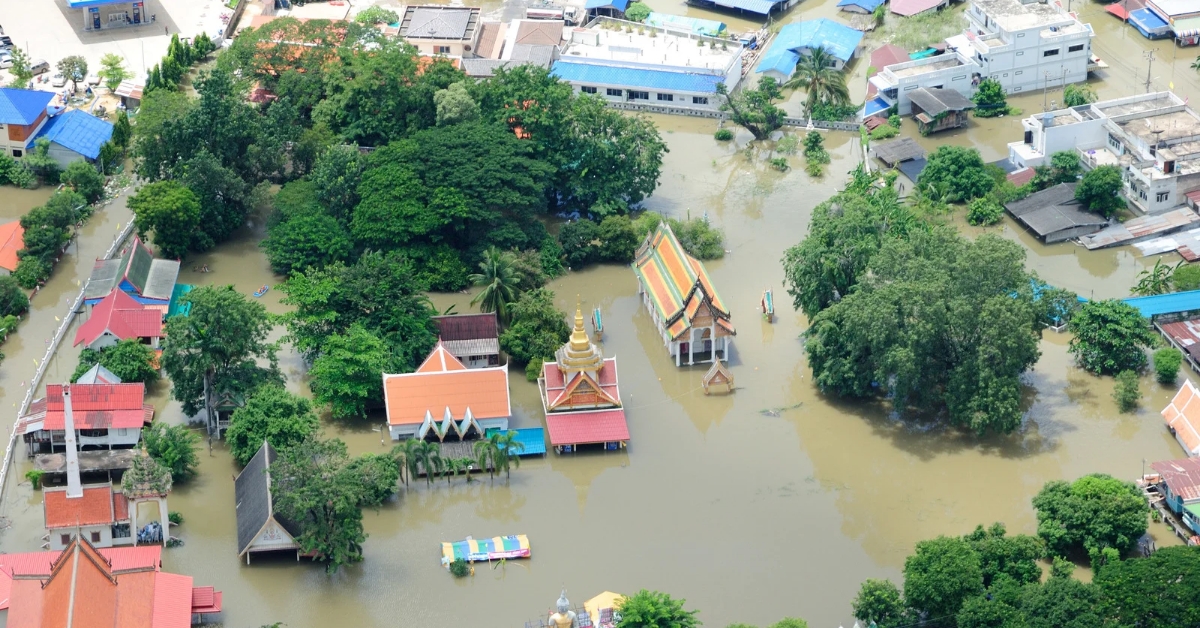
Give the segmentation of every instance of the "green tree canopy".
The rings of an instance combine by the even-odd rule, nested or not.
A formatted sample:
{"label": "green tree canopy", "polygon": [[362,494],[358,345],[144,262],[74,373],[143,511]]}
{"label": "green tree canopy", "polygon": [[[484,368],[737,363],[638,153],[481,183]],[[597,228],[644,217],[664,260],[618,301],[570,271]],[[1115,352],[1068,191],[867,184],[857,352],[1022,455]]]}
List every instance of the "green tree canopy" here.
{"label": "green tree canopy", "polygon": [[904,596],[911,607],[931,617],[940,618],[956,615],[967,600],[983,592],[983,574],[980,559],[970,543],[958,538],[940,536],[935,539],[918,542],[914,553],[907,558],[904,567]]}
{"label": "green tree canopy", "polygon": [[153,232],[153,242],[166,258],[180,258],[185,255],[200,225],[200,201],[192,191],[174,181],[160,181],[144,185],[126,203],[135,215],[135,222],[139,236],[144,239]]}
{"label": "green tree canopy", "polygon": [[980,153],[976,149],[947,145],[941,145],[929,155],[926,167],[919,176],[917,184],[923,188],[932,188],[938,190],[948,202],[963,202],[984,196],[992,189],[994,182],[985,169]]}
{"label": "green tree canopy", "polygon": [[853,616],[864,624],[874,623],[883,628],[902,625],[905,621],[907,610],[900,590],[890,580],[868,579],[862,583],[859,592],[852,602]]}
{"label": "green tree canopy", "polygon": [[1101,612],[1115,626],[1135,626],[1141,628],[1170,628],[1200,625],[1200,605],[1196,604],[1195,592],[1200,590],[1200,552],[1196,548],[1179,546],[1160,549],[1148,557],[1122,561],[1107,565],[1101,569],[1094,581],[1100,592]]}
{"label": "green tree canopy", "polygon": [[1076,189],[1075,198],[1090,210],[1105,217],[1111,217],[1119,210],[1125,208],[1126,204],[1120,193],[1123,187],[1120,169],[1114,165],[1101,165],[1086,173]]}
{"label": "green tree canopy", "polygon": [[353,246],[345,229],[337,220],[322,211],[318,211],[294,217],[269,227],[268,237],[260,244],[265,250],[273,271],[279,274],[290,275],[293,271],[311,268],[322,268],[332,263],[347,260],[350,256]]}
{"label": "green tree canopy", "polygon": [[733,122],[749,130],[757,141],[768,139],[772,133],[782,127],[786,113],[773,103],[782,98],[782,92],[778,83],[770,77],[762,76],[759,80],[758,87],[753,89],[745,88],[731,94],[723,84],[718,84],[717,92],[725,101],[721,106],[721,110],[729,112]]}
{"label": "green tree canopy", "polygon": [[1190,264],[1190,263],[1175,267],[1172,273],[1171,280],[1173,286],[1176,291],[1187,291],[1200,289],[1200,264]]}
{"label": "green tree canopy", "polygon": [[575,269],[579,269],[595,263],[600,259],[600,238],[598,225],[594,222],[584,218],[565,223],[560,228],[558,237],[568,266]]}
{"label": "green tree canopy", "polygon": [[1070,320],[1069,329],[1072,334],[1069,351],[1074,355],[1080,367],[1097,374],[1114,374],[1125,370],[1139,371],[1145,367],[1147,360],[1145,351],[1155,345],[1157,339],[1148,322],[1137,308],[1115,299],[1090,301],[1082,305]]}
{"label": "green tree canopy", "polygon": [[569,339],[570,329],[566,321],[567,315],[554,305],[554,292],[544,288],[540,288],[522,294],[518,300],[510,306],[513,321],[500,336],[500,348],[520,365],[538,359],[551,359],[557,349]]}
{"label": "green tree canopy", "polygon": [[1041,576],[1041,567],[1035,562],[1045,554],[1043,542],[1037,537],[1025,535],[1007,536],[1005,526],[997,522],[985,530],[981,524],[970,534],[963,537],[975,550],[979,556],[985,586],[990,586],[995,579],[1001,575],[1006,575],[1018,584],[1038,582]]}
{"label": "green tree canopy", "polygon": [[516,300],[518,286],[522,278],[516,270],[517,258],[512,252],[491,247],[484,252],[483,260],[479,264],[479,272],[468,276],[471,283],[483,289],[471,300],[471,305],[479,304],[481,312],[495,312],[500,321],[508,322],[510,318],[509,306]]}
{"label": "green tree canopy", "polygon": [[369,410],[383,406],[382,374],[392,370],[391,353],[386,343],[356,323],[344,334],[333,334],[325,340],[321,353],[315,358],[309,371],[310,387],[318,404],[329,407],[334,418],[365,417]]}
{"label": "green tree canopy", "polygon": [[615,628],[696,628],[702,624],[696,617],[699,611],[683,609],[685,600],[672,598],[669,594],[643,589],[622,601],[620,609],[621,618]]}
{"label": "green tree canopy", "polygon": [[13,316],[20,316],[29,310],[29,301],[27,296],[12,276],[0,276],[0,317]]}
{"label": "green tree canopy", "polygon": [[792,76],[782,87],[789,89],[804,89],[806,93],[806,110],[811,112],[818,103],[841,105],[848,104],[850,99],[845,73],[834,67],[836,59],[831,52],[821,45],[808,50],[807,54],[802,54]]}
{"label": "green tree canopy", "polygon": [[278,384],[259,387],[246,401],[245,405],[233,412],[225,437],[234,458],[241,466],[247,464],[261,447],[264,441],[269,442],[278,452],[297,446],[314,438],[320,429],[320,422],[308,400],[291,393]]}
{"label": "green tree canopy", "polygon": [[124,67],[124,59],[120,55],[113,53],[105,53],[101,59],[101,68],[97,74],[103,81],[105,86],[110,92],[114,92],[119,86],[122,81],[132,77],[132,73]]}
{"label": "green tree canopy", "polygon": [[127,383],[140,382],[148,385],[156,382],[161,378],[156,365],[156,357],[154,349],[135,338],[122,340],[112,346],[103,348],[98,351],[84,348],[81,352],[79,363],[70,380],[75,381],[94,365],[99,364]]}
{"label": "green tree canopy", "polygon": [[200,436],[183,424],[168,426],[161,421],[156,421],[142,431],[143,442],[148,454],[170,471],[172,479],[176,484],[189,480],[197,474],[200,461],[197,452]]}
{"label": "green tree canopy", "polygon": [[359,477],[363,491],[359,502],[362,507],[377,507],[381,505],[389,498],[396,493],[399,479],[399,468],[394,458],[390,455],[367,453],[351,460],[348,465],[350,471]]}
{"label": "green tree canopy", "polygon": [[348,224],[354,209],[359,201],[358,189],[366,163],[365,157],[361,154],[356,146],[343,146],[331,147],[319,156],[313,168],[311,179],[315,186],[317,198],[333,217],[343,224]]}
{"label": "green tree canopy", "polygon": [[95,166],[82,159],[71,162],[61,174],[61,182],[69,187],[84,198],[88,204],[95,203],[104,196],[104,177],[97,171]]}
{"label": "green tree canopy", "polygon": [[1065,86],[1063,94],[1063,105],[1069,107],[1075,107],[1084,105],[1097,101],[1097,96],[1093,90],[1085,84],[1072,83]]}
{"label": "green tree canopy", "polygon": [[282,451],[273,466],[271,474],[273,505],[280,515],[298,524],[302,531],[296,540],[304,553],[312,552],[326,564],[327,573],[335,573],[340,567],[362,561],[362,545],[367,537],[363,530],[361,508],[364,502],[371,502],[376,497],[364,482],[363,469],[352,465],[344,443],[339,440],[325,441],[310,439]]}
{"label": "green tree canopy", "polygon": [[980,117],[994,117],[1002,115],[1008,112],[1004,88],[997,79],[987,78],[978,84],[972,99],[976,105],[975,116]]}
{"label": "green tree canopy", "polygon": [[626,264],[632,262],[636,251],[641,241],[629,218],[625,216],[608,216],[600,223],[597,235],[601,241],[599,254],[601,261]]}
{"label": "green tree canopy", "polygon": [[465,80],[451,84],[447,88],[434,92],[434,101],[436,109],[437,121],[438,126],[453,125],[472,121],[480,118],[480,109],[468,91]]}
{"label": "green tree canopy", "polygon": [[637,22],[644,22],[651,12],[651,10],[647,5],[642,2],[631,2],[625,12],[625,18],[630,21]]}
{"label": "green tree canopy", "polygon": [[88,73],[88,66],[87,61],[82,55],[69,55],[60,59],[56,65],[57,70],[68,80],[72,81],[72,91],[78,91],[77,83],[85,78]]}
{"label": "green tree canopy", "polygon": [[1038,520],[1038,534],[1046,543],[1049,550],[1060,556],[1069,556],[1072,551],[1083,550],[1095,560],[1103,548],[1112,548],[1125,553],[1134,547],[1147,528],[1148,507],[1139,490],[1130,482],[1122,481],[1105,474],[1090,474],[1070,483],[1063,481],[1047,482],[1033,500]]}

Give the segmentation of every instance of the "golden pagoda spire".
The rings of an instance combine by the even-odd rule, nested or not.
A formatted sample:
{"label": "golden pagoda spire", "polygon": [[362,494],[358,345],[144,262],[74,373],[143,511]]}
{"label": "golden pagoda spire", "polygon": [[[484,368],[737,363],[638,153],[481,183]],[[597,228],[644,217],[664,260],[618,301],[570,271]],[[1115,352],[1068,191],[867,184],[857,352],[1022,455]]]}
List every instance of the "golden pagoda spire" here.
{"label": "golden pagoda spire", "polygon": [[577,295],[577,310],[574,319],[574,327],[570,339],[570,348],[572,352],[583,352],[589,349],[590,343],[584,327],[584,320],[581,309],[579,295]]}
{"label": "golden pagoda spire", "polygon": [[603,354],[591,343],[584,326],[584,320],[578,294],[577,296],[577,309],[574,321],[574,327],[568,343],[558,351],[557,359],[559,368],[565,372],[598,371],[603,365]]}

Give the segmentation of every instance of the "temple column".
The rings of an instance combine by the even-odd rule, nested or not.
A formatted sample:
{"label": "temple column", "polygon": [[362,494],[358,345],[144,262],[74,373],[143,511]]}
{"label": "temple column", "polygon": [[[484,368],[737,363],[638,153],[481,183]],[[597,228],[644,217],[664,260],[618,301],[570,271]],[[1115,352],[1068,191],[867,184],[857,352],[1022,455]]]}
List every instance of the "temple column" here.
{"label": "temple column", "polygon": [[688,335],[689,341],[689,360],[688,364],[693,366],[694,362],[695,331],[694,327],[693,329],[689,329]]}
{"label": "temple column", "polygon": [[162,543],[165,548],[169,537],[169,516],[166,501],[162,496],[155,499],[158,505],[160,519],[160,523],[162,530]]}

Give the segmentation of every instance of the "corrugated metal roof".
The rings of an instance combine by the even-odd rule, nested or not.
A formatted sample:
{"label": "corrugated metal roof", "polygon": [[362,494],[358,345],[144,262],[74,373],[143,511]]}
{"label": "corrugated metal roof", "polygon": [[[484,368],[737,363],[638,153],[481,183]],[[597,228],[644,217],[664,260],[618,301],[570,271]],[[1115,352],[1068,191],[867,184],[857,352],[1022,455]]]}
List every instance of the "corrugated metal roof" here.
{"label": "corrugated metal roof", "polygon": [[868,13],[872,12],[884,3],[884,0],[840,0],[837,5],[838,7],[855,6],[863,8]]}
{"label": "corrugated metal roof", "polygon": [[1155,472],[1159,473],[1172,492],[1187,500],[1200,499],[1200,458],[1183,459],[1153,462],[1150,466]]}
{"label": "corrugated metal roof", "polygon": [[553,64],[552,74],[567,82],[587,83],[653,90],[690,92],[699,93],[716,93],[716,85],[724,81],[724,77],[716,74],[683,72],[664,69],[638,68],[561,60]]}
{"label": "corrugated metal roof", "polygon": [[[826,18],[786,24],[771,43],[756,71],[760,73],[769,70],[776,70],[790,76],[799,58],[799,53],[807,49],[822,47],[834,57],[844,62],[849,61],[854,55],[864,35],[860,31]],[[790,51],[794,55],[788,56],[784,51]]]}
{"label": "corrugated metal roof", "polygon": [[40,115],[45,112],[47,106],[55,96],[54,92],[8,88],[0,88],[0,124],[29,125],[35,122]]}
{"label": "corrugated metal roof", "polygon": [[947,0],[892,0],[890,7],[891,12],[904,16],[912,16],[930,10],[947,3]]}
{"label": "corrugated metal roof", "polygon": [[135,338],[155,338],[163,336],[162,313],[155,309],[148,309],[120,289],[113,291],[93,308],[91,315],[77,330],[74,346],[84,345],[89,347],[107,331],[120,340]]}
{"label": "corrugated metal roof", "polygon": [[588,10],[595,9],[612,8],[618,11],[624,12],[628,7],[630,3],[630,0],[587,0],[584,8]]}
{"label": "corrugated metal roof", "polygon": [[726,24],[718,21],[656,12],[651,12],[644,22],[648,25],[666,28],[673,30],[685,30],[692,33],[709,36],[720,36],[726,29]]}
{"label": "corrugated metal roof", "polygon": [[35,137],[35,139],[44,137],[52,142],[90,159],[98,159],[101,146],[112,138],[113,124],[80,110],[71,110],[50,118]]}
{"label": "corrugated metal roof", "polygon": [[748,11],[765,15],[769,14],[781,0],[713,0],[715,5]]}
{"label": "corrugated metal roof", "polygon": [[1124,299],[1124,302],[1137,308],[1145,318],[1163,314],[1193,311],[1200,311],[1200,290]]}
{"label": "corrugated metal roof", "polygon": [[478,9],[450,7],[434,7],[423,6],[410,9],[411,15],[405,16],[410,21],[402,36],[407,37],[433,38],[440,39],[461,39],[466,36],[472,15]]}

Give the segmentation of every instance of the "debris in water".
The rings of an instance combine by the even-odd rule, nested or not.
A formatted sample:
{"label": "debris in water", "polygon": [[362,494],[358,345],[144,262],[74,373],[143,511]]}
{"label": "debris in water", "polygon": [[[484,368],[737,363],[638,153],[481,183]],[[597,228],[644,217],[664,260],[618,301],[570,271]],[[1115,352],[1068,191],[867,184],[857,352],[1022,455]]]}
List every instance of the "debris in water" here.
{"label": "debris in water", "polygon": [[790,406],[765,409],[759,411],[763,416],[779,417],[782,412],[799,408],[804,404],[802,402]]}

